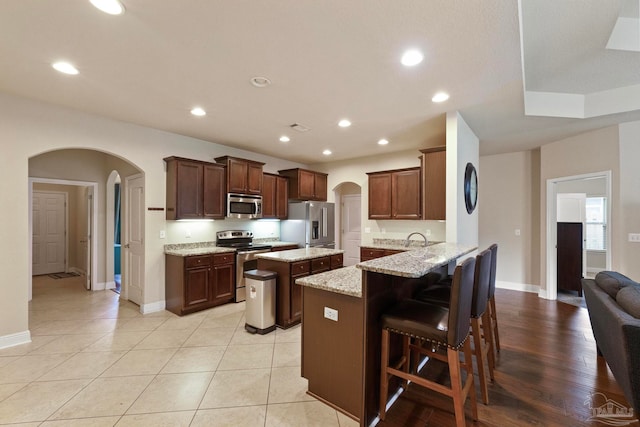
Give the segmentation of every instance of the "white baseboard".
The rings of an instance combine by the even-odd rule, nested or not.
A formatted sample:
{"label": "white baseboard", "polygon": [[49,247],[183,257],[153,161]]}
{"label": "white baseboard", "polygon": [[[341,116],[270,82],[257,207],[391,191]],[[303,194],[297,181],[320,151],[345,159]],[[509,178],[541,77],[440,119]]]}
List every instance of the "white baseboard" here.
{"label": "white baseboard", "polygon": [[115,281],[109,281],[104,283],[105,287],[105,289],[110,290],[110,289],[114,289],[116,288],[116,284]]}
{"label": "white baseboard", "polygon": [[78,275],[86,276],[86,274],[85,270],[76,267],[72,267],[68,269],[68,272],[73,273],[80,274]]}
{"label": "white baseboard", "polygon": [[155,312],[162,311],[165,309],[166,305],[164,300],[160,301],[148,304],[144,304],[140,306],[140,311],[142,314],[146,314]]}
{"label": "white baseboard", "polygon": [[107,282],[101,282],[93,284],[92,289],[94,291],[98,291],[114,289],[116,288],[115,282],[114,281],[111,281]]}
{"label": "white baseboard", "polygon": [[30,343],[31,341],[30,331],[28,330],[22,332],[11,334],[3,336],[0,336],[0,349],[11,347],[23,344]]}
{"label": "white baseboard", "polygon": [[522,283],[510,282],[500,281],[496,281],[496,288],[515,290],[525,292],[535,293],[539,293],[540,290],[538,285],[526,284]]}

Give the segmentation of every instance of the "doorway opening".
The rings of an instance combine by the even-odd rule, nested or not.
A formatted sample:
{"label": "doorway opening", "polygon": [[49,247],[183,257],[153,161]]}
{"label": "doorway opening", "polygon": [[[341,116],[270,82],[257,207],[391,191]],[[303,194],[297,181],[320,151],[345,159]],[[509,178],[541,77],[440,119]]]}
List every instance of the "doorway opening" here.
{"label": "doorway opening", "polygon": [[107,183],[107,234],[106,238],[107,270],[107,280],[110,286],[106,286],[120,295],[122,283],[122,265],[121,256],[122,252],[121,241],[121,209],[122,205],[121,198],[121,179],[119,173],[114,170],[110,174]]}
{"label": "doorway opening", "polygon": [[361,216],[361,186],[352,182],[345,182],[338,185],[334,190],[337,211],[336,216],[338,235],[338,248],[344,250],[343,260],[344,266],[356,265],[360,260],[361,228],[362,219]]}
{"label": "doorway opening", "polygon": [[[562,217],[566,213],[558,213],[559,199],[563,200],[562,194],[584,195],[585,205],[583,235],[583,274],[587,276],[592,275],[602,270],[609,270],[611,266],[611,171],[606,171],[587,174],[557,178],[547,180],[547,193],[546,268],[546,290],[540,290],[540,297],[553,300],[558,299],[558,222],[564,222]],[[583,197],[567,196],[571,199],[577,200]],[[590,199],[589,208],[585,202]]]}

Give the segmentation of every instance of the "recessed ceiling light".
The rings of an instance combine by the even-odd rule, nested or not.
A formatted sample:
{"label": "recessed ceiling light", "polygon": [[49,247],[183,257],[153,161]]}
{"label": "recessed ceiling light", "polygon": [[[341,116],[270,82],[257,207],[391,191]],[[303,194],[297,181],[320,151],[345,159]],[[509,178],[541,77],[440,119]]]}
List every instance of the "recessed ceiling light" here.
{"label": "recessed ceiling light", "polygon": [[414,66],[422,62],[423,58],[424,58],[423,54],[419,51],[415,49],[406,50],[402,57],[401,61],[403,65],[408,66]]}
{"label": "recessed ceiling light", "polygon": [[196,107],[191,110],[191,114],[195,116],[204,116],[206,115],[206,111],[200,107]]}
{"label": "recessed ceiling light", "polygon": [[438,103],[443,102],[449,99],[449,94],[448,94],[444,92],[438,92],[440,93],[436,93],[432,98],[432,102]]}
{"label": "recessed ceiling light", "polygon": [[106,13],[112,15],[119,15],[124,13],[124,6],[120,1],[116,0],[90,0],[93,6]]}
{"label": "recessed ceiling light", "polygon": [[288,136],[284,135],[279,138],[279,140],[282,142],[289,142],[290,140],[290,138]]}
{"label": "recessed ceiling light", "polygon": [[390,142],[386,139],[380,139],[378,142],[379,145],[386,145]]}
{"label": "recessed ceiling light", "polygon": [[272,83],[271,82],[268,78],[259,76],[251,78],[251,84],[255,86],[260,88],[268,86]]}
{"label": "recessed ceiling light", "polygon": [[343,128],[349,127],[351,126],[351,122],[347,119],[343,119],[339,121],[338,125]]}
{"label": "recessed ceiling light", "polygon": [[67,74],[72,75],[76,75],[79,73],[78,69],[68,62],[61,61],[52,64],[52,67],[58,71]]}
{"label": "recessed ceiling light", "polygon": [[322,153],[322,154],[327,156],[332,154],[332,151],[327,149],[325,149]]}

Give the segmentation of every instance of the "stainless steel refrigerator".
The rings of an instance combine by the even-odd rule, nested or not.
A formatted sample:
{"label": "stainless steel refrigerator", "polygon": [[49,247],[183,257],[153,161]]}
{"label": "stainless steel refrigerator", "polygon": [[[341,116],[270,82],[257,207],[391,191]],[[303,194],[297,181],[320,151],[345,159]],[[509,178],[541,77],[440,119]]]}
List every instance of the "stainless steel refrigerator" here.
{"label": "stainless steel refrigerator", "polygon": [[301,247],[316,247],[335,248],[335,208],[334,203],[307,201],[301,202],[289,202],[288,219],[280,222],[280,241],[295,242]]}

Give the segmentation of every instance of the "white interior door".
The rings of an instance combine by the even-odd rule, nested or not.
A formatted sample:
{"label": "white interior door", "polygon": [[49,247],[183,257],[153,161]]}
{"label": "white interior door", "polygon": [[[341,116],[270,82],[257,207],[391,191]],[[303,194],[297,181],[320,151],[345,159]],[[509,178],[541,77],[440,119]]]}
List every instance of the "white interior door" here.
{"label": "white interior door", "polygon": [[86,264],[86,290],[92,290],[92,254],[93,238],[92,234],[93,226],[93,203],[94,191],[93,187],[86,187],[86,194],[87,218],[86,222],[85,257],[84,257]]}
{"label": "white interior door", "polygon": [[583,260],[582,265],[582,273],[583,277],[586,277],[587,258],[586,243],[586,193],[561,193],[557,195],[557,208],[556,217],[557,222],[582,223],[582,233],[583,237],[582,252],[582,256]]}
{"label": "white interior door", "polygon": [[66,270],[66,193],[54,192],[44,192],[34,191],[32,199],[32,275],[40,275],[67,271]]}
{"label": "white interior door", "polygon": [[359,262],[361,238],[361,195],[350,195],[342,196],[342,248],[344,251],[343,261],[345,266],[355,265]]}
{"label": "white interior door", "polygon": [[144,262],[144,178],[140,175],[136,175],[125,179],[126,187],[125,214],[126,224],[124,224],[124,243],[123,247],[125,264],[124,266],[122,280],[124,297],[139,305],[143,305]]}

